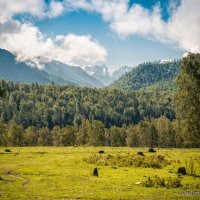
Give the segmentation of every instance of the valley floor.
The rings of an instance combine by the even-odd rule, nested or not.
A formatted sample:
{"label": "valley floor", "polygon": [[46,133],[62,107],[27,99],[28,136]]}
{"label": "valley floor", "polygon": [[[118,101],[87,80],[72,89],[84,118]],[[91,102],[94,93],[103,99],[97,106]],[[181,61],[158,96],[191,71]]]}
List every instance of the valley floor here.
{"label": "valley floor", "polygon": [[[147,156],[152,154],[148,152],[148,148],[134,148],[120,147],[116,148],[106,147],[18,147],[12,148],[2,147],[0,149],[0,199],[59,199],[92,199],[100,200],[115,199],[113,200],[124,199],[130,200],[139,199],[157,200],[180,199],[200,199],[200,177],[187,176],[183,176],[182,183],[182,187],[176,188],[156,187],[145,187],[141,184],[137,185],[136,182],[143,182],[149,177],[157,176],[165,178],[172,177],[177,177],[177,171],[178,167],[194,164],[195,173],[199,173],[198,171],[200,163],[200,149],[157,149],[156,155],[164,155],[170,164],[160,169],[136,167],[102,166],[98,166],[94,164],[88,164],[83,159],[99,152],[99,150],[104,150],[105,154],[118,155],[126,155],[135,154],[140,150]],[[92,175],[94,167],[98,167],[99,177],[95,177]],[[11,150],[11,152],[5,152],[5,148]]]}

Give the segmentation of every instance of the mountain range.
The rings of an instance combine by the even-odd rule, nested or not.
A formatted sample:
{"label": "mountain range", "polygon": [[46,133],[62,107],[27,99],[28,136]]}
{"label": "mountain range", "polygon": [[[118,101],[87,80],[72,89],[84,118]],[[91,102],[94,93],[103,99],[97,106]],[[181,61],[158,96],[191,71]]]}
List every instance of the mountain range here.
{"label": "mountain range", "polygon": [[[99,88],[104,86],[104,84],[100,81],[95,78],[96,77],[91,76],[81,68],[79,67],[72,66],[56,61],[51,61],[51,62],[44,64],[44,71],[45,71],[52,76],[59,78],[59,80],[65,80],[60,82],[63,84],[67,81],[70,82],[70,83],[82,86],[95,87]],[[59,81],[55,81],[56,83]]]}
{"label": "mountain range", "polygon": [[32,68],[26,65],[25,63],[16,61],[16,57],[8,51],[6,50],[0,49],[0,78],[2,78],[7,80],[11,80],[15,82],[31,82],[46,83],[50,82],[50,76],[47,72],[39,70],[36,68]]}
{"label": "mountain range", "polygon": [[115,70],[111,70],[106,66],[87,66],[83,67],[67,65],[58,61],[50,61],[46,63],[43,63],[43,69],[41,70],[36,67],[32,67],[24,62],[20,62],[16,60],[16,56],[10,52],[4,49],[0,49],[0,78],[7,80],[10,80],[16,82],[24,82],[33,83],[35,82],[43,84],[46,83],[51,83],[53,82],[57,84],[72,84],[81,86],[94,87],[100,88],[110,84],[124,74],[125,72],[130,71],[131,68],[127,67],[123,67]]}
{"label": "mountain range", "polygon": [[132,68],[127,66],[124,66],[117,69],[113,69],[109,68],[105,65],[99,66],[100,65],[95,65],[93,66],[83,66],[82,69],[83,69],[90,75],[101,81],[105,86],[109,85],[114,81],[121,77],[124,74],[132,70]]}

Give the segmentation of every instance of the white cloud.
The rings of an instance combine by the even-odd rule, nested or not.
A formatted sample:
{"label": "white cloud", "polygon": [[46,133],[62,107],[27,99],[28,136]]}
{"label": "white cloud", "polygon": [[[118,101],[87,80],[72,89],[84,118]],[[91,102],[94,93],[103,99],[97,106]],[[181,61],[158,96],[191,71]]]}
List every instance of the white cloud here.
{"label": "white cloud", "polygon": [[42,68],[42,63],[48,60],[57,60],[67,64],[77,65],[80,64],[94,64],[101,61],[104,61],[107,54],[106,50],[96,41],[92,40],[91,36],[78,36],[73,34],[63,35],[56,36],[55,38],[46,38],[39,30],[39,29],[31,24],[21,24],[13,19],[7,27],[9,27],[8,31],[3,30],[0,34],[0,47],[8,50],[16,54],[18,60],[22,61],[30,62],[34,63],[37,67]]}
{"label": "white cloud", "polygon": [[47,16],[51,18],[54,17],[56,17],[60,15],[64,12],[64,6],[62,2],[52,1],[51,0],[49,11],[47,12]]}
{"label": "white cloud", "polygon": [[162,19],[161,12],[159,4],[155,5],[152,10],[145,8],[138,4],[134,4],[129,8],[128,6],[129,0],[111,0],[113,1],[105,0],[78,0],[74,1],[68,0],[64,0],[69,10],[78,9],[82,9],[86,10],[90,12],[96,12],[102,15],[102,18],[106,21],[110,23],[111,29],[117,33],[121,37],[125,37],[133,35],[141,35],[145,37],[153,39],[166,43],[170,43],[184,50],[194,52],[200,52],[200,5],[199,0],[171,0],[168,9],[170,16],[169,20],[166,22]]}
{"label": "white cloud", "polygon": [[21,26],[20,22],[12,20],[10,20],[4,23],[0,23],[0,37],[2,33],[8,33],[16,31],[19,31],[20,29],[20,24]]}
{"label": "white cloud", "polygon": [[145,36],[151,36],[151,37],[155,35],[157,36],[161,36],[165,28],[165,24],[161,19],[159,6],[155,6],[152,12],[136,4],[132,6],[130,10],[126,13],[112,21],[111,25],[112,29],[122,36],[127,36],[135,34],[139,34]]}
{"label": "white cloud", "polygon": [[86,0],[64,0],[63,4],[64,4],[66,10],[70,11],[74,10],[78,9],[77,10],[81,9],[89,11],[94,11],[94,6],[91,4],[92,3]]}
{"label": "white cloud", "polygon": [[57,60],[63,62],[67,64],[75,65],[82,64],[94,64],[105,60],[107,53],[106,49],[103,47],[96,41],[91,38],[91,36],[80,36],[72,34],[64,35],[60,35],[53,38],[47,37],[41,33],[39,29],[30,23],[26,22],[19,22],[18,20],[14,20],[13,16],[17,14],[26,13],[39,18],[50,17],[50,18],[55,17],[63,13],[66,8],[62,2],[56,1],[51,1],[48,7],[43,0],[14,0],[2,1],[0,0],[0,47],[8,50],[15,54],[16,54],[18,61],[24,61],[39,68],[43,68],[42,63],[48,60]]}
{"label": "white cloud", "polygon": [[15,14],[25,13],[30,14],[37,17],[41,18],[45,16],[46,5],[43,0],[1,0],[0,3],[0,23],[4,23],[11,19]]}
{"label": "white cloud", "polygon": [[167,25],[168,34],[167,35],[168,38],[175,43],[176,43],[182,48],[188,51],[195,52],[200,52],[200,4],[199,0],[182,0],[182,3],[174,13],[170,19]]}
{"label": "white cloud", "polygon": [[89,64],[94,64],[100,61],[105,61],[105,58],[107,54],[106,50],[96,41],[92,40],[91,36],[79,36],[72,34],[67,34],[69,35],[65,36],[60,35],[56,37],[56,40],[59,45],[60,48],[58,49],[59,53],[57,59],[65,63],[69,63],[73,62],[77,64],[81,64],[85,63]]}

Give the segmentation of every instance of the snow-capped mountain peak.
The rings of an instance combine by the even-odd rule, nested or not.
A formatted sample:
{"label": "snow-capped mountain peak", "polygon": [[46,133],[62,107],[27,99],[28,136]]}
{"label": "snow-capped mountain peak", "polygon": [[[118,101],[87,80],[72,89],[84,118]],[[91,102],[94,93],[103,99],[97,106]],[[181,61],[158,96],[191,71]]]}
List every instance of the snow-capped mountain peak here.
{"label": "snow-capped mountain peak", "polygon": [[89,75],[93,76],[102,82],[106,85],[108,85],[112,83],[112,82],[120,77],[125,73],[130,71],[133,68],[125,66],[118,68],[110,68],[105,65],[95,65],[93,66],[83,66],[82,69],[84,69]]}

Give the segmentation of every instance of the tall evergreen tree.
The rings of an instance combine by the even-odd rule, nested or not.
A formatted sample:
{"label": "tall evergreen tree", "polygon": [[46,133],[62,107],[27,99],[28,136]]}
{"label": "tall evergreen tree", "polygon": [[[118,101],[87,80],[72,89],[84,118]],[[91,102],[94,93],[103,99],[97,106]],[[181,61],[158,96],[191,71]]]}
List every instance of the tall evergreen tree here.
{"label": "tall evergreen tree", "polygon": [[6,90],[4,88],[0,87],[0,97],[2,97],[6,95]]}

